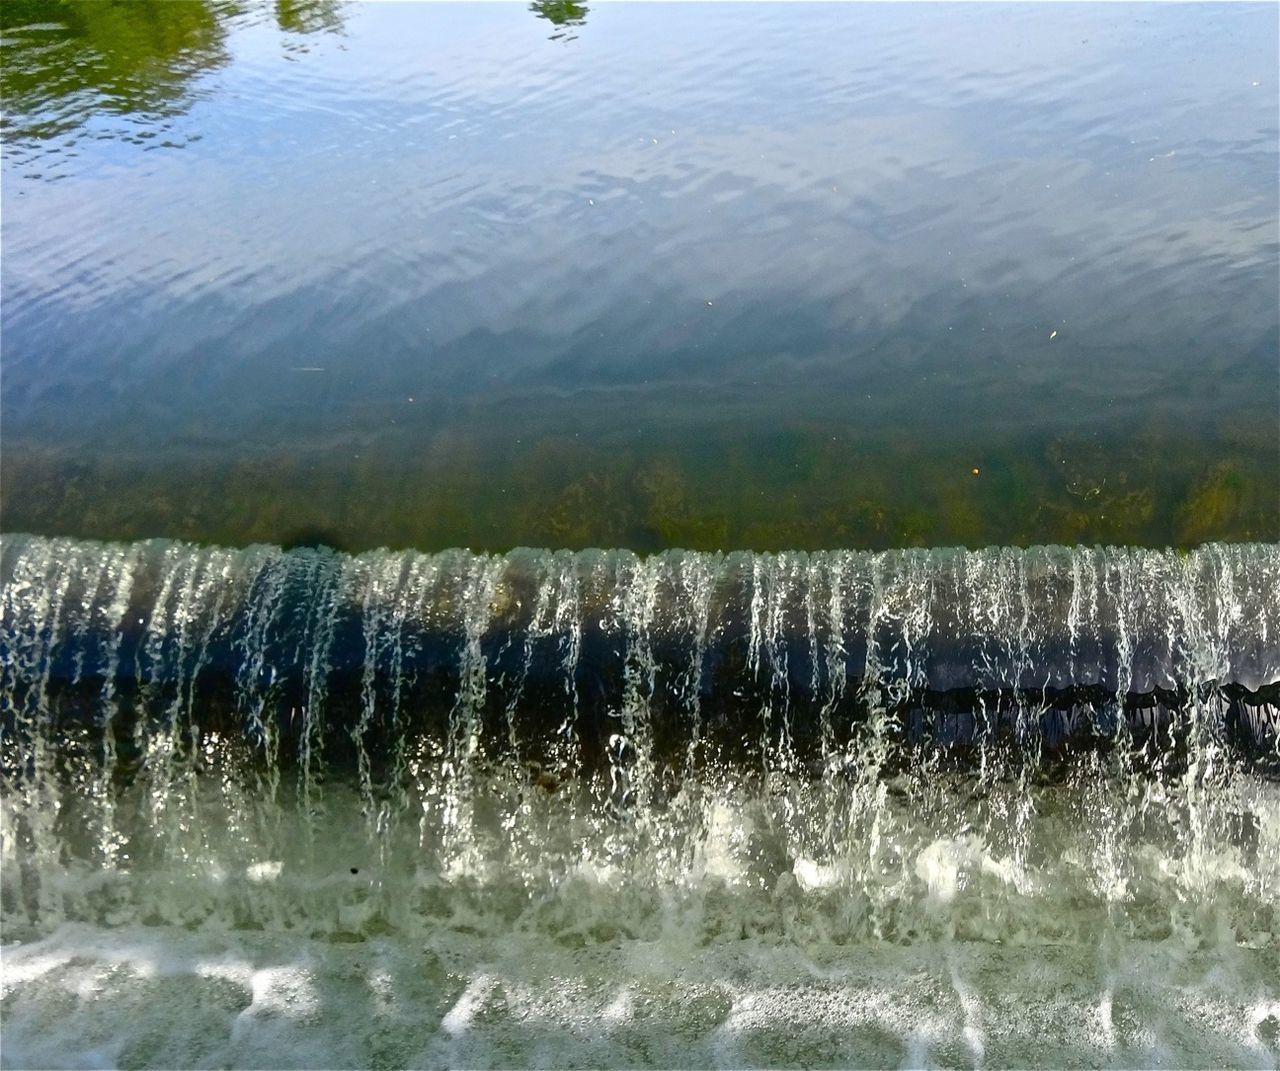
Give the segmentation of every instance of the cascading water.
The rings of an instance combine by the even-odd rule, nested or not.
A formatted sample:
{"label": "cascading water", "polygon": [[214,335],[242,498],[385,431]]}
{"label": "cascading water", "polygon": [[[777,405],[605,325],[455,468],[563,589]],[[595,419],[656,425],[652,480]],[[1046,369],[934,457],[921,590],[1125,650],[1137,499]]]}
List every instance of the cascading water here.
{"label": "cascading water", "polygon": [[1212,544],[1187,554],[1115,548],[754,555],[511,552],[506,556],[215,549],[158,541],[125,546],[11,535],[3,540],[2,769],[5,1066],[64,1059],[120,1065],[947,1065],[1225,1063],[1275,1067],[1280,1026],[1280,547]]}

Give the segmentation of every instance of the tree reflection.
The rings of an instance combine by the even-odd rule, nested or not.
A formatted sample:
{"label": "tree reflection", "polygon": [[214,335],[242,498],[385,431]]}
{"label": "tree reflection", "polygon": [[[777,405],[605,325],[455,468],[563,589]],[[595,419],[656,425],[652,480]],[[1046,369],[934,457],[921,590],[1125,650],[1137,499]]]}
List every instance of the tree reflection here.
{"label": "tree reflection", "polygon": [[[0,5],[0,90],[4,103],[4,134],[7,141],[44,141],[76,130],[100,115],[115,115],[141,121],[108,134],[146,140],[165,128],[151,121],[183,114],[195,101],[197,77],[226,65],[232,60],[226,41],[229,24],[259,18],[271,11],[202,0],[1,0]],[[341,4],[333,0],[277,0],[273,14],[281,31],[298,34],[341,29]]]}
{"label": "tree reflection", "polygon": [[589,9],[587,5],[566,0],[534,0],[528,8],[539,17],[548,20],[557,29],[549,35],[551,40],[574,40],[577,36],[573,29],[584,24]]}
{"label": "tree reflection", "polygon": [[338,0],[277,0],[275,7],[276,22],[282,32],[305,34],[320,32],[338,32],[343,28],[342,5]]}
{"label": "tree reflection", "polygon": [[179,113],[189,107],[191,82],[197,74],[228,63],[224,29],[216,8],[200,0],[134,0],[128,4],[93,0],[6,0],[0,7],[0,26],[4,39],[0,79],[6,113],[6,133],[43,140],[76,128],[98,113],[163,116]]}

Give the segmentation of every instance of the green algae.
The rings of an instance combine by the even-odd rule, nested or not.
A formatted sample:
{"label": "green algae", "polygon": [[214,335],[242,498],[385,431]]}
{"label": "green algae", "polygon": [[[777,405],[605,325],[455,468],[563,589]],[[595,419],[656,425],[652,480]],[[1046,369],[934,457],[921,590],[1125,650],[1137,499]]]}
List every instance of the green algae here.
{"label": "green algae", "polygon": [[402,454],[367,447],[347,457],[280,452],[243,456],[228,464],[197,457],[162,459],[85,458],[11,447],[0,470],[0,507],[6,529],[116,539],[164,535],[209,542],[327,543],[351,551],[385,545],[435,549],[457,545],[496,550],[522,545],[562,547],[625,546],[644,552],[676,547],[703,550],[1063,543],[1189,546],[1212,540],[1280,539],[1280,489],[1272,451],[1263,439],[1189,443],[1168,429],[1141,428],[1125,440],[1067,436],[999,442],[862,442],[821,427],[795,427],[756,436],[738,433],[727,442],[705,433],[660,443],[618,446],[556,432],[498,453],[477,436],[451,430],[429,449]]}

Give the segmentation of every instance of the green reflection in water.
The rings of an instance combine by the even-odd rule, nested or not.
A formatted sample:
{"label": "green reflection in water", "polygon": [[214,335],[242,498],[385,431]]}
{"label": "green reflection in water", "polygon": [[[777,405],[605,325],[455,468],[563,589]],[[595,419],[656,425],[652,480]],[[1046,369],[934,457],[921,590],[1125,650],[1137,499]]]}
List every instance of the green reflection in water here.
{"label": "green reflection in water", "polygon": [[100,115],[128,116],[138,128],[123,133],[142,144],[159,132],[145,121],[182,114],[193,104],[195,79],[232,61],[225,39],[231,22],[271,11],[281,32],[301,34],[342,29],[342,4],[330,0],[278,0],[273,8],[195,0],[5,0],[0,6],[0,32],[3,36],[0,67],[0,93],[5,101],[5,138],[44,140],[67,134]]}
{"label": "green reflection in water", "polygon": [[342,14],[343,4],[332,0],[277,0],[275,7],[275,17],[280,30],[285,32],[305,34],[320,32],[340,33],[343,23]]}
{"label": "green reflection in water", "polygon": [[5,37],[0,83],[13,132],[23,137],[51,138],[79,126],[97,112],[151,116],[178,114],[190,104],[190,83],[197,74],[229,63],[224,28],[213,5],[193,0],[133,0],[129,3],[99,2],[92,0],[7,0],[0,8],[0,25]]}
{"label": "green reflection in water", "polygon": [[557,30],[548,36],[553,40],[574,40],[576,35],[572,33],[572,29],[585,23],[589,9],[586,4],[572,2],[572,0],[534,0],[528,8],[539,18],[549,21]]}

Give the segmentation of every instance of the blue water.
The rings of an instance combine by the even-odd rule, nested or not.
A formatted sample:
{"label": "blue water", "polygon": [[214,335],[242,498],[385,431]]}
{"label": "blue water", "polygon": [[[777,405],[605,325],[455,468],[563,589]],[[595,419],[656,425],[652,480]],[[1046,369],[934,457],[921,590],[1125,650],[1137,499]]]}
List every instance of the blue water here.
{"label": "blue water", "polygon": [[166,535],[236,543],[310,535],[352,548],[380,545],[838,546],[1051,541],[1181,543],[1278,536],[1277,10],[1271,5],[1097,6],[596,5],[560,25],[526,5],[141,5],[122,11],[98,5],[13,3],[5,6],[3,489],[7,528],[110,537]]}

